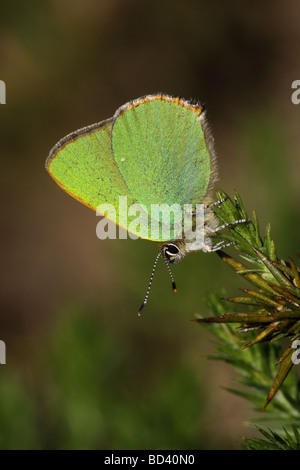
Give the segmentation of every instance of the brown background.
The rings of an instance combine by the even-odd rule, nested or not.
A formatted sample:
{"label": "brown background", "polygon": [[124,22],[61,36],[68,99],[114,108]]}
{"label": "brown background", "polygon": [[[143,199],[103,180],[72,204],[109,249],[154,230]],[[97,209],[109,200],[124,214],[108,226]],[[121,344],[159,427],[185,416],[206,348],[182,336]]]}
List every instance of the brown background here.
{"label": "brown background", "polygon": [[147,308],[141,319],[136,314],[144,295],[157,249],[154,243],[139,240],[99,241],[95,233],[97,219],[94,213],[65,194],[51,179],[44,169],[44,162],[52,146],[64,135],[76,129],[112,116],[118,107],[131,99],[159,91],[205,102],[216,143],[219,166],[219,187],[232,195],[235,188],[239,191],[249,212],[256,209],[263,231],[269,221],[280,257],[294,256],[299,246],[299,136],[300,108],[291,103],[291,82],[300,78],[299,45],[299,2],[259,1],[202,1],[66,0],[5,2],[0,8],[0,77],[7,85],[7,104],[0,107],[1,133],[1,298],[0,337],[7,345],[7,365],[0,367],[0,448],[91,448],[106,449],[237,448],[241,435],[254,435],[243,423],[255,414],[246,402],[226,392],[222,387],[235,386],[235,375],[231,367],[205,358],[214,351],[208,331],[189,321],[196,313],[209,314],[204,301],[205,293],[226,291],[233,295],[237,292],[238,280],[215,255],[195,253],[173,269],[179,291],[174,297],[163,263],[158,269]]}

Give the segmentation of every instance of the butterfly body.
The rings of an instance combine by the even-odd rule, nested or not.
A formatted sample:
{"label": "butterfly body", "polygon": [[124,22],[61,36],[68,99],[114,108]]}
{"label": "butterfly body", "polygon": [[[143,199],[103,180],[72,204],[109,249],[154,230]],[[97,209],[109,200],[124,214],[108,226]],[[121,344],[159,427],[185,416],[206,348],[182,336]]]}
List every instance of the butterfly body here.
{"label": "butterfly body", "polygon": [[[199,202],[206,205],[211,202],[211,190],[216,178],[216,167],[213,140],[209,132],[204,109],[202,105],[160,93],[131,101],[120,107],[112,118],[76,131],[61,139],[52,149],[46,162],[46,168],[54,179],[68,194],[96,211],[100,204],[107,203],[117,206],[119,196],[127,195],[127,205],[138,204],[145,207],[149,213],[151,205],[160,204],[178,204],[182,207],[186,204],[191,204],[194,208]],[[150,221],[147,234],[136,233],[139,237],[152,240]],[[158,237],[155,241],[168,241]]]}
{"label": "butterfly body", "polygon": [[[134,236],[158,242],[160,248],[158,259],[161,254],[167,265],[180,262],[187,253],[200,250],[206,252],[215,251],[221,245],[213,245],[211,236],[217,231],[217,224],[211,207],[212,201],[212,189],[217,177],[214,142],[209,130],[203,105],[177,97],[157,92],[129,102],[119,108],[111,118],[78,130],[61,139],[52,149],[46,161],[46,169],[61,188],[76,199],[104,216],[110,217],[105,208],[114,207],[114,216],[111,220]],[[164,227],[163,210],[166,206],[169,212],[170,233],[165,234]],[[187,230],[182,230],[185,215],[189,215],[189,224]],[[137,208],[138,216],[132,209]],[[180,218],[176,219],[176,210]],[[125,209],[126,217],[122,215]]]}

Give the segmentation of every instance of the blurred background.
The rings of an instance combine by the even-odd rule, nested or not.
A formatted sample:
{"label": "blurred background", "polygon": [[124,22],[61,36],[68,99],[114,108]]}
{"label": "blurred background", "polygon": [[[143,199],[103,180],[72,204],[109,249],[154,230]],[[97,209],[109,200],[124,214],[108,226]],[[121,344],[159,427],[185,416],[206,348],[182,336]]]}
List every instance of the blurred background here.
{"label": "blurred background", "polygon": [[248,211],[256,209],[263,233],[269,221],[280,258],[295,257],[299,244],[300,107],[291,103],[291,83],[300,77],[300,6],[298,0],[290,0],[287,4],[274,0],[240,2],[156,0],[142,2],[137,0],[27,0],[1,3],[0,26],[0,79],[5,81],[7,89],[6,104],[0,107],[1,163],[1,296],[0,339],[6,342],[8,364],[0,366],[0,449],[234,449],[239,447],[240,436],[253,436],[255,432],[244,423],[254,415],[248,404],[223,389],[236,386],[235,375],[231,367],[206,358],[215,351],[207,329],[190,321],[196,313],[209,314],[204,295],[224,289],[233,296],[238,293],[238,279],[215,254],[194,253],[173,268],[179,294],[173,295],[166,268],[160,263],[153,284],[149,302],[141,319],[136,315],[144,296],[157,250],[155,243],[139,240],[97,240],[95,214],[62,191],[44,170],[44,162],[52,146],[67,133],[112,116],[117,108],[129,100],[158,91],[199,100],[206,104],[218,154],[219,172],[218,187],[232,195],[235,189],[239,191]]}

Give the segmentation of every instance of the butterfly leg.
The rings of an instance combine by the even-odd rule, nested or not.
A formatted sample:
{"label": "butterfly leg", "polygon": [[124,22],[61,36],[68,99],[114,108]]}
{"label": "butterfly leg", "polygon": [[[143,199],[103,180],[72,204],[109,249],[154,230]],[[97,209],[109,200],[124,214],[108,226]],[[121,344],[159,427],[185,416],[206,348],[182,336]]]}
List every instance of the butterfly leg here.
{"label": "butterfly leg", "polygon": [[[213,234],[210,235],[210,238],[214,238],[218,236],[215,234],[224,229],[228,227],[236,225],[241,223],[245,223],[250,222],[246,219],[240,219],[235,221],[226,223],[214,229]],[[226,243],[224,241],[220,241],[220,242],[216,244],[211,246],[208,251],[212,252],[220,250],[236,244],[234,241]]]}
{"label": "butterfly leg", "polygon": [[214,202],[207,205],[206,208],[210,208],[214,206],[218,206],[216,207],[220,208],[220,205],[224,202],[230,198],[227,197],[225,197],[219,200]]}
{"label": "butterfly leg", "polygon": [[233,242],[225,243],[222,241],[210,247],[207,251],[211,252],[215,252],[228,247],[236,244]]}
{"label": "butterfly leg", "polygon": [[228,227],[236,225],[243,223],[246,223],[250,221],[246,219],[241,219],[234,221],[226,223],[225,223],[222,225],[217,227],[214,231],[215,233],[220,231]]}

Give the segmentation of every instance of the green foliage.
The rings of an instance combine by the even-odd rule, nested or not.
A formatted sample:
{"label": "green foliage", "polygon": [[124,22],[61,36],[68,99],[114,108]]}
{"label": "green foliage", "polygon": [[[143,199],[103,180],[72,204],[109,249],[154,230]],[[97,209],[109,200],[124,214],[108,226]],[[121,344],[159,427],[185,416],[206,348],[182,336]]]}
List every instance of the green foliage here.
{"label": "green foliage", "polygon": [[1,369],[0,394],[0,449],[11,450],[16,450],[16,442],[18,442],[18,449],[23,450],[29,450],[36,449],[39,443],[38,418],[37,411],[33,397],[26,391],[26,386],[17,374],[7,369],[5,370]]}
{"label": "green foliage", "polygon": [[0,393],[0,449],[146,449],[173,449],[205,447],[205,435],[201,428],[205,398],[208,394],[203,379],[200,385],[192,369],[182,361],[158,373],[153,357],[153,369],[145,364],[142,352],[134,358],[131,354],[131,346],[123,335],[104,327],[98,311],[95,315],[84,307],[73,306],[60,312],[61,316],[39,350],[42,370],[34,373],[41,379],[31,383],[16,371],[13,376],[8,368],[1,370]]}
{"label": "green foliage", "polygon": [[[217,353],[209,358],[215,360],[221,360],[232,365],[238,373],[237,381],[242,387],[235,389],[226,389],[231,392],[248,400],[252,403],[255,411],[261,412],[265,398],[272,384],[276,370],[276,362],[281,353],[281,345],[277,343],[265,342],[256,347],[242,349],[247,342],[251,341],[254,335],[253,331],[244,330],[231,323],[219,323],[203,323],[217,340],[214,343]],[[294,370],[289,376],[264,413],[260,415],[259,419],[265,422],[283,423],[285,424],[287,420],[292,421],[300,425],[300,391]],[[226,302],[221,300],[214,294],[210,294],[207,298],[207,304],[214,315],[224,315],[226,311]]]}
{"label": "green foliage", "polygon": [[227,312],[222,315],[198,320],[199,322],[220,323],[241,323],[243,331],[250,331],[258,333],[243,347],[250,347],[257,343],[278,341],[286,337],[290,339],[290,344],[278,360],[279,368],[266,400],[265,408],[279,389],[293,365],[292,358],[293,350],[291,346],[292,342],[300,337],[300,269],[291,258],[289,263],[279,260],[276,254],[275,245],[270,235],[270,229],[268,225],[264,239],[260,237],[258,221],[255,212],[253,216],[254,222],[249,220],[240,197],[237,193],[233,202],[224,192],[218,192],[218,200],[225,200],[214,209],[218,218],[224,223],[229,223],[245,218],[247,222],[229,226],[228,229],[229,235],[224,234],[223,238],[233,243],[240,254],[252,267],[248,267],[219,250],[219,256],[241,276],[255,286],[256,289],[240,289],[249,296],[237,297],[229,297],[225,299],[229,302],[246,306],[245,312]]}
{"label": "green foliage", "polygon": [[[225,297],[221,300],[214,295],[207,296],[207,302],[213,317],[197,318],[197,322],[205,324],[219,341],[215,345],[217,352],[212,358],[230,363],[238,372],[238,382],[242,385],[242,389],[230,389],[230,391],[249,400],[257,411],[266,410],[267,405],[272,401],[263,417],[264,421],[272,420],[278,427],[278,423],[300,425],[300,390],[295,371],[289,375],[293,365],[292,358],[292,342],[300,336],[300,269],[291,258],[288,263],[279,259],[276,253],[275,245],[270,235],[270,229],[268,225],[264,239],[260,236],[258,220],[254,212],[253,221],[249,220],[240,197],[237,193],[233,201],[224,192],[219,192],[217,198],[224,201],[214,208],[216,215],[222,224],[245,218],[247,222],[229,226],[223,238],[233,243],[241,256],[248,264],[243,264],[221,251],[217,253],[234,271],[256,287],[252,289],[240,289],[247,295],[238,297]],[[294,433],[294,438],[284,428],[285,438],[272,431],[268,433],[260,428],[259,429],[269,441],[258,439],[254,441],[246,440],[247,448],[299,448],[299,435]],[[237,304],[243,305],[243,312],[237,311]],[[233,307],[230,312],[226,309],[229,301]]]}
{"label": "green foliage", "polygon": [[242,444],[242,447],[247,450],[300,450],[300,435],[297,428],[294,424],[292,427],[293,434],[289,432],[284,428],[284,435],[280,435],[272,430],[267,431],[261,427],[257,426],[258,431],[267,439],[249,439],[245,438],[243,439],[245,444]]}
{"label": "green foliage", "polygon": [[[70,449],[87,448],[98,449],[124,449],[197,447],[199,441],[195,411],[195,404],[199,399],[199,390],[194,376],[187,366],[181,365],[166,372],[157,383],[152,383],[151,371],[145,374],[139,358],[130,362],[128,345],[110,335],[102,328],[99,320],[93,316],[86,317],[81,311],[72,311],[72,318],[62,319],[53,335],[49,350],[49,358],[53,368],[50,372],[54,389],[48,391],[52,401],[45,418],[49,426],[54,409],[59,411],[54,414],[56,421],[53,425],[60,433],[53,444],[54,448]],[[201,408],[196,415],[201,416]]]}

